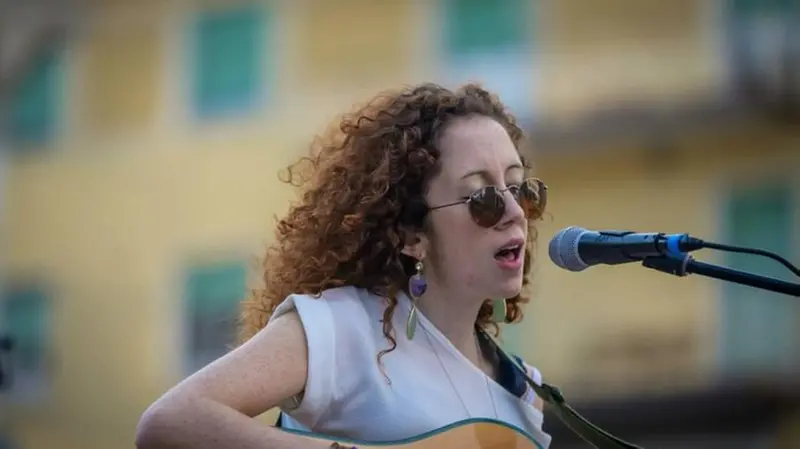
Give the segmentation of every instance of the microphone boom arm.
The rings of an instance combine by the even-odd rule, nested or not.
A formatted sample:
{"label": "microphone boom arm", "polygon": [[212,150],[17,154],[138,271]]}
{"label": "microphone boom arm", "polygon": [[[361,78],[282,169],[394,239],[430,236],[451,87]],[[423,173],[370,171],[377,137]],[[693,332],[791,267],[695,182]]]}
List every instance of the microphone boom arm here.
{"label": "microphone boom arm", "polygon": [[681,277],[691,274],[695,274],[774,292],[796,297],[800,297],[800,284],[791,283],[773,278],[697,261],[687,254],[678,254],[656,257],[647,257],[642,260],[642,265],[648,268]]}

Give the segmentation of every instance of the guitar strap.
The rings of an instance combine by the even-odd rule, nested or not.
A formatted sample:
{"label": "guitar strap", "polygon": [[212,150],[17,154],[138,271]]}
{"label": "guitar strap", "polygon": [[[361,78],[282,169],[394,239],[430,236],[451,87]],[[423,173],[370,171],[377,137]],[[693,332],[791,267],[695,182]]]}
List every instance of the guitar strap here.
{"label": "guitar strap", "polygon": [[638,446],[627,442],[605,431],[584,418],[569,406],[558,388],[545,383],[539,385],[528,375],[527,371],[516,358],[509,355],[494,338],[485,332],[481,332],[488,341],[496,348],[498,353],[513,365],[526,382],[534,391],[552,410],[555,415],[569,428],[577,435],[597,449],[644,449]]}

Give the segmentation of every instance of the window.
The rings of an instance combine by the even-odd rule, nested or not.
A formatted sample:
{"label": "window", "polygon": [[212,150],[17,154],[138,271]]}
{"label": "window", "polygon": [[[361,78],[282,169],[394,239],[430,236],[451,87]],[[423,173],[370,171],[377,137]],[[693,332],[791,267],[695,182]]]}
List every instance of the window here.
{"label": "window", "polygon": [[196,371],[224,354],[235,343],[238,306],[246,292],[246,270],[242,263],[227,262],[193,267],[188,275],[186,287],[186,313],[188,318],[187,353],[187,367],[190,372]]}
{"label": "window", "polygon": [[[800,305],[796,298],[726,282],[722,284],[724,293],[722,317],[722,356],[723,368],[740,373],[755,371],[772,371],[786,369],[799,362],[800,349],[798,345],[800,321]],[[729,192],[725,217],[725,243],[769,250],[793,260],[792,250],[798,236],[796,232],[800,227],[793,222],[796,216],[793,192],[789,185],[776,183],[757,187],[736,187]],[[764,257],[740,254],[726,254],[725,265],[735,269],[791,281],[793,274],[780,264]]]}
{"label": "window", "polygon": [[446,78],[458,84],[469,81],[477,81],[497,93],[523,124],[533,119],[534,88],[536,83],[532,33],[534,27],[533,0],[442,0],[443,58],[446,65]]}
{"label": "window", "polygon": [[792,80],[792,73],[800,68],[800,47],[796,46],[799,38],[797,27],[800,22],[800,3],[795,0],[726,0],[728,27],[733,75],[736,88],[748,94],[759,93],[773,97],[790,87],[790,83],[797,83],[798,79]]}
{"label": "window", "polygon": [[37,144],[51,137],[55,131],[58,114],[58,108],[60,100],[61,66],[61,53],[59,48],[50,48],[35,56],[20,81],[15,87],[12,92],[9,122],[9,133],[14,146],[24,147],[30,144]]}
{"label": "window", "polygon": [[6,333],[11,339],[10,369],[11,393],[17,396],[35,395],[42,392],[46,386],[47,378],[47,369],[46,362],[49,351],[50,309],[49,299],[43,289],[37,286],[25,286],[16,288],[11,288],[4,292],[0,306],[0,333]]}
{"label": "window", "polygon": [[446,13],[445,20],[445,43],[448,55],[455,57],[514,49],[527,46],[528,36],[528,29],[531,25],[530,0],[502,0],[491,2],[483,0],[444,0]]}
{"label": "window", "polygon": [[268,17],[265,10],[252,4],[232,9],[213,9],[202,13],[197,21],[195,30],[194,93],[195,106],[200,116],[215,116],[249,108],[255,105],[262,95],[264,68],[264,34]]}

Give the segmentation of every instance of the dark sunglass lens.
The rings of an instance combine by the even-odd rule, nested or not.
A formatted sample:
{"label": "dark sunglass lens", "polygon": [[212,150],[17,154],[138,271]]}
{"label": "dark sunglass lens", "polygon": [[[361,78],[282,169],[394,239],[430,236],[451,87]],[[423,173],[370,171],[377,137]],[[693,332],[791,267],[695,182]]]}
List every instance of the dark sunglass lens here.
{"label": "dark sunglass lens", "polygon": [[472,195],[469,205],[472,216],[476,223],[480,226],[489,228],[496,225],[505,213],[505,204],[502,196],[498,190],[492,186],[484,188]]}

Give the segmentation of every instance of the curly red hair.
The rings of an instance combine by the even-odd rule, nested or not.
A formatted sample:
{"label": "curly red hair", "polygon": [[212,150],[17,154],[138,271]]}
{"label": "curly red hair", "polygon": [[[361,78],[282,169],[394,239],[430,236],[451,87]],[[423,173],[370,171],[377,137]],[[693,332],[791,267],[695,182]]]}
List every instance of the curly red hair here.
{"label": "curly red hair", "polygon": [[[390,352],[396,346],[391,318],[397,303],[396,295],[407,286],[415,261],[400,253],[404,240],[403,229],[421,229],[428,210],[423,198],[427,182],[439,169],[440,152],[435,143],[444,127],[455,118],[477,115],[490,117],[503,125],[520,152],[523,134],[514,117],[494,95],[477,85],[468,84],[455,91],[433,84],[423,84],[411,88],[383,93],[343,118],[339,124],[313,143],[310,157],[302,158],[288,168],[288,183],[305,187],[302,197],[278,223],[274,242],[267,250],[263,263],[263,288],[254,290],[252,296],[244,301],[241,315],[240,340],[247,340],[265,326],[278,304],[293,293],[318,295],[324,290],[346,285],[358,287],[387,298],[389,302],[383,316],[384,334],[391,344]],[[507,322],[522,320],[521,305],[529,300],[523,294],[507,299]],[[492,307],[488,300],[479,312],[476,325],[482,328],[492,327],[497,333],[497,326],[491,322]],[[524,257],[524,285],[528,285],[532,258],[530,249]],[[536,228],[529,222],[529,248],[534,248]]]}

